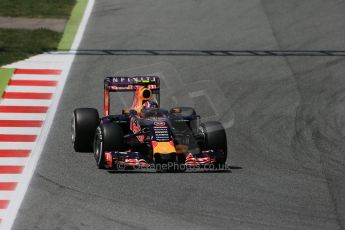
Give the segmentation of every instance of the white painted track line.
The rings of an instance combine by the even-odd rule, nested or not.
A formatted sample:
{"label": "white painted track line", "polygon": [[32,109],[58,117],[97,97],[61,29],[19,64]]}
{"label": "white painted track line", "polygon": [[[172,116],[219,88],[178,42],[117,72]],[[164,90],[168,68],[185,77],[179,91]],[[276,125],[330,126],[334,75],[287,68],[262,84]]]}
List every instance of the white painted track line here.
{"label": "white painted track line", "polygon": [[1,105],[6,106],[10,105],[13,106],[48,106],[51,104],[51,100],[27,99],[5,99],[1,100]]}
{"label": "white painted track line", "polygon": [[7,92],[27,92],[44,93],[54,93],[56,89],[56,87],[52,87],[34,86],[7,86],[6,91]]}
{"label": "white painted track line", "polygon": [[0,142],[0,149],[17,150],[32,150],[35,145],[35,142]]}
{"label": "white painted track line", "polygon": [[28,159],[29,158],[20,158],[4,157],[0,157],[0,166],[8,166],[12,165],[19,166],[23,166],[27,163]]}
{"label": "white painted track line", "polygon": [[41,132],[41,128],[37,127],[0,127],[0,134],[30,134],[37,135]]}
{"label": "white painted track line", "polygon": [[44,113],[0,113],[0,120],[35,120],[41,120],[41,121],[45,120],[46,116],[46,114]]}
{"label": "white painted track line", "polygon": [[58,81],[60,77],[59,75],[28,75],[20,74],[16,74],[11,77],[12,80],[53,80]]}

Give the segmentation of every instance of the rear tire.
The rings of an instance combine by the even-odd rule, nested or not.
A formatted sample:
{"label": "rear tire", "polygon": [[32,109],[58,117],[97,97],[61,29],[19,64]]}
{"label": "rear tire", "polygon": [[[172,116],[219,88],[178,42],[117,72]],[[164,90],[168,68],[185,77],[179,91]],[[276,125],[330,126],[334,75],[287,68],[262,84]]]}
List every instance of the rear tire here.
{"label": "rear tire", "polygon": [[126,151],[128,147],[126,145],[124,142],[124,136],[123,132],[121,128],[118,124],[114,123],[107,123],[98,127],[95,134],[94,143],[94,155],[97,165],[99,169],[104,169],[105,167],[105,152],[108,151]]}
{"label": "rear tire", "polygon": [[227,159],[227,140],[226,133],[224,128],[220,122],[210,121],[211,122],[206,122],[202,124],[201,125],[202,132],[204,133],[204,139],[203,146],[202,146],[204,150],[212,150],[216,151],[217,155],[216,156],[216,167],[221,168],[219,167],[224,167]]}
{"label": "rear tire", "polygon": [[93,148],[93,142],[94,134],[96,129],[99,124],[99,115],[97,110],[92,108],[80,108],[74,110],[72,120],[72,143],[74,148],[76,152],[92,152]]}

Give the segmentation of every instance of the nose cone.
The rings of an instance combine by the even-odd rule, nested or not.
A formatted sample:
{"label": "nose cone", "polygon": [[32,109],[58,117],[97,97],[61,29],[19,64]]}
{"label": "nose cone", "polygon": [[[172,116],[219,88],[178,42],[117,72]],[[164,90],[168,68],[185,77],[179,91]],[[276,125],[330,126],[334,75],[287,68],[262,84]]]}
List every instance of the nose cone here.
{"label": "nose cone", "polygon": [[166,142],[162,142],[152,141],[153,154],[167,154],[176,153],[176,150],[173,141]]}

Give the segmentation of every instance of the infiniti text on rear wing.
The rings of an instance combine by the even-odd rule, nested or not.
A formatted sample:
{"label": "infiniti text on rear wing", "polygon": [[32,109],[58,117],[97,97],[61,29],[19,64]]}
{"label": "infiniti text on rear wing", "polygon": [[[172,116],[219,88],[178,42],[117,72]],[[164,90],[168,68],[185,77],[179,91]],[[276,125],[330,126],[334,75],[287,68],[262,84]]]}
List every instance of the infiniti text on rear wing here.
{"label": "infiniti text on rear wing", "polygon": [[138,87],[145,86],[153,91],[159,90],[160,85],[160,81],[159,77],[155,76],[138,76],[130,77],[118,76],[115,76],[111,77],[106,77],[104,81],[104,89],[110,92],[113,91],[135,91]]}

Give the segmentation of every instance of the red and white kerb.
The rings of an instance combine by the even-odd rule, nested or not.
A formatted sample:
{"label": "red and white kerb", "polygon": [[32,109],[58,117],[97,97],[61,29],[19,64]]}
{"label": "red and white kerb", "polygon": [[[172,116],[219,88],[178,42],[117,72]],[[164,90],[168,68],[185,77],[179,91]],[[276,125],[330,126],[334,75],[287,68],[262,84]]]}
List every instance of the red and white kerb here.
{"label": "red and white kerb", "polygon": [[40,135],[43,124],[53,98],[62,71],[54,69],[16,69],[5,90],[0,101],[0,222],[5,221],[7,212],[12,200],[16,199],[16,190],[21,182],[22,174],[28,161],[32,156],[31,152],[34,148],[37,141]]}

